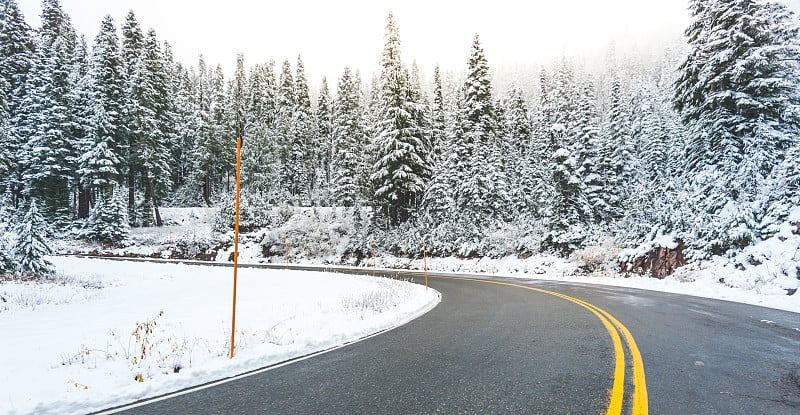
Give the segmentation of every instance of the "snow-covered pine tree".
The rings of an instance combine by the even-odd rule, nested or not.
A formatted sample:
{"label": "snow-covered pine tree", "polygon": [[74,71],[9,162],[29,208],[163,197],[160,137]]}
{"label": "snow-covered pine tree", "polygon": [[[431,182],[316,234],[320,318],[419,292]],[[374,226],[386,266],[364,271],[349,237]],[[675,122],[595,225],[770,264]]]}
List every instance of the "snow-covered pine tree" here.
{"label": "snow-covered pine tree", "polygon": [[363,123],[363,106],[361,100],[361,89],[360,80],[353,76],[349,68],[345,68],[339,82],[333,110],[333,153],[331,165],[332,204],[342,206],[355,206],[360,204],[362,192],[359,179],[365,168],[364,151],[364,146],[366,138]]}
{"label": "snow-covered pine tree", "polygon": [[169,95],[168,85],[167,70],[163,65],[163,58],[158,40],[155,31],[151,29],[147,33],[144,43],[142,62],[136,70],[140,74],[133,77],[140,79],[138,96],[139,100],[138,104],[139,110],[134,116],[138,126],[138,133],[135,159],[140,163],[136,170],[145,186],[145,204],[153,204],[156,226],[163,226],[159,210],[159,201],[171,187],[170,177],[171,173],[169,143],[165,129],[168,125],[171,117],[169,105],[165,98]]}
{"label": "snow-covered pine tree", "polygon": [[422,205],[424,211],[430,218],[432,223],[441,223],[443,218],[452,213],[454,208],[453,190],[451,182],[452,168],[450,164],[452,148],[446,133],[446,111],[439,65],[434,69],[434,79],[433,104],[431,108],[431,151],[429,156],[431,168],[431,178],[426,184]]}
{"label": "snow-covered pine tree", "polygon": [[122,159],[121,154],[126,145],[124,141],[123,108],[125,104],[123,75],[119,51],[119,43],[113,20],[110,16],[106,16],[101,24],[101,29],[95,40],[89,70],[92,88],[92,131],[88,142],[79,158],[79,172],[83,186],[95,193],[110,192],[112,185],[121,179]]}
{"label": "snow-covered pine tree", "polygon": [[423,193],[425,181],[429,175],[426,140],[424,126],[419,124],[426,111],[424,103],[415,100],[408,71],[403,65],[400,55],[400,37],[391,13],[387,18],[386,41],[381,59],[380,96],[380,111],[381,116],[378,127],[379,134],[374,139],[376,158],[370,177],[375,186],[374,203],[385,211],[392,223],[397,224],[406,221],[418,204]]}
{"label": "snow-covered pine tree", "polygon": [[120,242],[124,240],[128,237],[130,231],[127,214],[128,210],[127,205],[127,196],[125,191],[118,186],[110,194],[110,196],[102,195],[98,197],[97,202],[87,221],[84,236],[91,240],[106,244],[112,244]]}
{"label": "snow-covered pine tree", "polygon": [[71,173],[67,161],[74,151],[73,142],[69,136],[69,115],[67,97],[70,89],[69,76],[76,39],[69,17],[65,14],[57,0],[45,0],[41,17],[42,24],[35,41],[35,52],[25,86],[26,93],[19,105],[14,121],[16,142],[22,143],[17,159],[21,162],[23,172],[24,192],[27,196],[39,199],[45,214],[66,213],[69,205],[69,192],[68,183]]}
{"label": "snow-covered pine tree", "polygon": [[292,130],[292,124],[293,114],[295,107],[295,97],[294,76],[291,69],[291,65],[287,59],[283,63],[278,83],[278,89],[276,111],[275,130],[277,141],[277,146],[281,168],[280,185],[283,190],[291,197],[291,191],[295,178],[295,168],[291,164],[293,143]]}
{"label": "snow-covered pine tree", "polygon": [[520,88],[514,84],[506,92],[502,100],[503,114],[503,131],[505,135],[504,140],[507,146],[507,168],[511,198],[515,203],[515,212],[533,212],[536,208],[534,176],[531,155],[532,125],[528,113],[528,108]]}
{"label": "snow-covered pine tree", "polygon": [[544,241],[545,246],[551,247],[563,253],[568,253],[580,247],[586,235],[585,224],[587,219],[591,217],[591,211],[583,187],[583,183],[579,175],[578,157],[570,147],[566,138],[567,130],[562,124],[555,124],[551,130],[551,141],[560,144],[552,157],[551,167],[554,192],[549,209],[548,222],[549,232]]}
{"label": "snow-covered pine tree", "polygon": [[213,206],[215,189],[222,181],[224,175],[235,161],[235,139],[225,132],[225,105],[224,77],[220,65],[213,69],[207,65],[201,55],[198,67],[196,101],[199,130],[192,153],[193,171],[194,176],[193,181],[201,186],[203,201],[208,206]]}
{"label": "snow-covered pine tree", "polygon": [[294,86],[294,100],[295,106],[292,112],[291,130],[292,144],[290,163],[294,171],[290,192],[303,201],[311,201],[311,195],[315,192],[317,185],[314,174],[315,166],[319,155],[316,147],[317,137],[316,122],[311,104],[309,88],[305,73],[305,69],[302,58],[298,55]]}
{"label": "snow-covered pine tree", "polygon": [[578,101],[577,139],[574,147],[578,158],[578,174],[581,178],[584,192],[592,214],[590,222],[603,223],[611,219],[614,215],[608,184],[614,175],[611,169],[610,160],[612,149],[608,142],[601,137],[594,84],[590,78],[581,83]]}
{"label": "snow-covered pine tree", "polygon": [[317,139],[314,146],[318,149],[318,155],[314,170],[314,174],[318,189],[314,198],[319,200],[321,205],[328,205],[331,201],[331,167],[333,156],[334,145],[333,140],[333,107],[334,103],[329,90],[327,79],[323,77],[321,85],[316,109],[317,131]]}
{"label": "snow-covered pine tree", "polygon": [[610,213],[612,218],[618,218],[622,213],[627,195],[630,191],[631,181],[633,177],[633,160],[634,152],[627,109],[622,96],[621,85],[618,77],[614,77],[611,88],[610,105],[607,123],[603,126],[604,146],[607,150],[609,174],[606,178],[605,182],[607,197],[607,202],[611,209]]}
{"label": "snow-covered pine tree", "polygon": [[30,201],[30,206],[24,218],[17,226],[15,232],[17,236],[16,243],[14,249],[15,274],[20,277],[47,277],[51,275],[55,272],[53,264],[48,261],[45,256],[50,255],[52,251],[46,240],[47,225],[43,217],[38,211],[36,200],[34,199]]}
{"label": "snow-covered pine tree", "polygon": [[505,219],[509,217],[511,202],[502,151],[502,138],[499,134],[499,124],[494,104],[492,100],[492,89],[488,63],[481,46],[479,36],[475,35],[468,64],[467,78],[464,84],[459,104],[459,114],[456,143],[456,151],[462,160],[455,167],[459,176],[459,187],[456,191],[456,202],[459,210],[465,213],[475,225],[483,226],[496,219]]}
{"label": "snow-covered pine tree", "polygon": [[25,89],[26,79],[31,66],[31,62],[33,51],[33,39],[31,35],[31,30],[17,4],[16,0],[1,0],[0,5],[0,77],[6,81],[4,88],[10,118],[16,113],[18,105],[26,94]]}
{"label": "snow-covered pine tree", "polygon": [[172,204],[198,206],[200,201],[198,186],[191,186],[189,183],[194,176],[191,171],[192,162],[191,158],[192,150],[195,145],[197,132],[199,128],[198,112],[195,99],[196,91],[188,72],[180,63],[174,63],[170,66],[172,73],[172,100],[174,121],[172,131],[173,136],[171,153],[173,158],[172,167],[172,181],[176,191],[171,195],[170,200]]}
{"label": "snow-covered pine tree", "polygon": [[244,64],[244,54],[238,53],[236,60],[236,67],[233,78],[231,81],[230,96],[228,99],[229,103],[229,119],[231,122],[230,130],[232,130],[235,138],[244,137],[246,118],[246,114],[248,99],[248,86]]}
{"label": "snow-covered pine tree", "polygon": [[81,157],[91,151],[94,143],[92,136],[93,129],[92,118],[92,78],[90,73],[89,50],[85,36],[81,36],[76,45],[69,81],[71,88],[67,96],[70,129],[68,134],[72,141],[75,150],[68,161],[71,172],[70,186],[76,194],[73,200],[77,199],[77,215],[79,219],[84,219],[88,216],[91,202],[91,191],[84,185],[80,171],[81,165]]}
{"label": "snow-covered pine tree", "polygon": [[796,86],[800,83],[798,25],[796,16],[781,3],[753,0],[714,0],[691,2],[692,22],[686,32],[690,49],[676,84],[674,104],[691,128],[693,138],[688,147],[689,171],[695,179],[694,188],[702,193],[700,207],[711,221],[694,234],[697,247],[706,252],[724,252],[731,248],[743,247],[759,237],[758,223],[762,221],[769,204],[755,201],[771,199],[768,195],[762,195],[767,179],[786,157],[787,151],[798,144],[800,92]]}
{"label": "snow-covered pine tree", "polygon": [[248,138],[243,147],[242,170],[243,185],[262,199],[274,203],[285,201],[285,191],[279,186],[280,181],[281,167],[275,133],[275,128],[277,97],[274,69],[274,62],[270,61],[266,64],[258,64],[251,70],[249,78],[249,99],[246,120],[245,134]]}
{"label": "snow-covered pine tree", "polygon": [[122,36],[120,51],[119,73],[123,80],[123,104],[120,108],[121,128],[119,145],[124,145],[124,151],[119,152],[118,156],[124,160],[124,164],[119,166],[120,172],[125,174],[127,180],[129,217],[134,223],[138,222],[135,209],[136,197],[136,182],[140,161],[138,157],[140,152],[138,139],[142,136],[142,116],[147,110],[142,108],[144,99],[142,86],[144,73],[144,35],[132,9],[127,14],[121,28]]}

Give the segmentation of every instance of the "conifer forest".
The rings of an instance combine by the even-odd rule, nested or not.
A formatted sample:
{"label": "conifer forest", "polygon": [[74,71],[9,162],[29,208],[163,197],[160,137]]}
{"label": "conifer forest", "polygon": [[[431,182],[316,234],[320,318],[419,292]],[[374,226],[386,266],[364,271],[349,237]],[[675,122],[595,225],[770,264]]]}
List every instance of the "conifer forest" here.
{"label": "conifer forest", "polygon": [[[381,249],[397,255],[418,255],[419,241],[426,238],[430,255],[474,257],[552,252],[563,254],[610,239],[619,247],[635,247],[666,236],[685,244],[688,257],[698,259],[737,251],[773,236],[800,199],[800,19],[785,5],[767,0],[689,0],[691,18],[682,42],[645,55],[615,53],[613,45],[599,62],[561,57],[499,83],[479,35],[464,40],[464,67],[420,71],[412,56],[401,55],[401,32],[392,14],[387,17],[383,50],[373,51],[379,69],[373,75],[342,67],[338,79],[308,79],[301,55],[290,61],[251,62],[240,53],[232,75],[200,56],[192,65],[176,61],[169,42],[138,23],[134,10],[120,17],[106,16],[96,34],[78,34],[58,0],[43,0],[40,27],[29,27],[15,0],[0,0],[0,235],[7,230],[20,237],[0,252],[0,264],[47,254],[46,238],[73,238],[120,244],[133,227],[162,226],[161,207],[218,207],[217,227],[222,232],[232,229],[237,137],[242,137],[242,231],[274,226],[288,209],[337,207],[355,222],[352,252],[368,252],[372,233]],[[42,263],[30,259],[24,266],[37,274]]]}

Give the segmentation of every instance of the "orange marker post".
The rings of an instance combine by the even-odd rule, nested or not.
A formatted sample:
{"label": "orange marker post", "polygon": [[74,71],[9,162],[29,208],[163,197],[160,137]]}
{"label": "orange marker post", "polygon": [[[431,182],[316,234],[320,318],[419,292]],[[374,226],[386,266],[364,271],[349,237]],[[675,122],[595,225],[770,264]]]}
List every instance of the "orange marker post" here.
{"label": "orange marker post", "polygon": [[237,292],[237,280],[238,258],[239,222],[240,200],[240,176],[242,139],[239,137],[237,141],[236,183],[235,217],[234,238],[234,255],[233,259],[234,263],[233,270],[233,290],[232,313],[232,324],[230,344],[230,358],[234,358],[235,334],[236,304]]}
{"label": "orange marker post", "polygon": [[428,288],[428,277],[427,268],[426,243],[424,237],[423,239],[423,255],[424,273],[425,279],[426,291]]}

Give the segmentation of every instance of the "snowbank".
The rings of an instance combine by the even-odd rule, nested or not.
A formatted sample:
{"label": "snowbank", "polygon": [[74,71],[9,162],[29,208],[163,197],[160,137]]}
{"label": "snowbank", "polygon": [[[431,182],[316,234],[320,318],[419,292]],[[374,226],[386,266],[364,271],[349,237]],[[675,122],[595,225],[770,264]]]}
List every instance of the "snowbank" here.
{"label": "snowbank", "polygon": [[344,343],[404,322],[433,307],[439,300],[439,293],[421,286],[391,279],[320,273],[242,269],[239,273],[235,359],[228,359],[230,333],[232,269],[174,264],[155,264],[58,257],[52,259],[60,273],[78,276],[51,283],[0,283],[0,293],[6,300],[0,311],[0,331],[4,339],[0,344],[0,413],[15,414],[29,413],[50,414],[84,413],[222,378]]}

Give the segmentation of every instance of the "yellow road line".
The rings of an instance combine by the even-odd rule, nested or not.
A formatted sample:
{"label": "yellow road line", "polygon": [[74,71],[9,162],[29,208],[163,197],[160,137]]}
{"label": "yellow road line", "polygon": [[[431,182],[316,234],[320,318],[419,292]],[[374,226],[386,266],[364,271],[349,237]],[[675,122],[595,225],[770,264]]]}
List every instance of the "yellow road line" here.
{"label": "yellow road line", "polygon": [[633,377],[634,389],[632,415],[648,415],[648,401],[643,361],[639,350],[633,337],[628,329],[618,320],[609,313],[598,307],[582,300],[574,299],[584,304],[597,310],[614,323],[625,339],[632,357],[633,363]]}
{"label": "yellow road line", "polygon": [[596,308],[615,324],[625,339],[633,360],[633,374],[634,382],[633,415],[648,415],[648,398],[643,361],[639,350],[633,337],[628,329],[616,319],[604,310]]}
{"label": "yellow road line", "polygon": [[624,389],[624,353],[617,329],[621,332],[631,353],[633,361],[633,375],[634,391],[632,415],[648,415],[648,401],[643,362],[641,355],[631,333],[623,324],[606,311],[594,305],[579,299],[563,294],[538,288],[503,282],[460,277],[430,276],[434,278],[463,280],[509,286],[551,295],[567,300],[587,309],[599,318],[609,333],[614,344],[615,358],[615,373],[607,415],[621,414]]}

